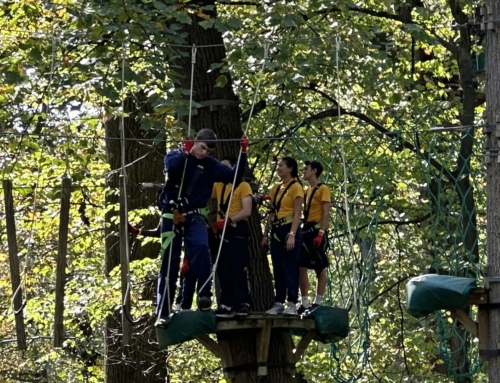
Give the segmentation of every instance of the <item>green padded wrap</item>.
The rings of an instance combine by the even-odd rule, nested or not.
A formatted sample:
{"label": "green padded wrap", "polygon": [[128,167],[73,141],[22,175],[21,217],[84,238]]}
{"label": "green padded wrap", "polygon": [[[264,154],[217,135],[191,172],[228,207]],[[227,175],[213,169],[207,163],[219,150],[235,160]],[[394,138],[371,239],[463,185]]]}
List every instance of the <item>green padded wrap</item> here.
{"label": "green padded wrap", "polygon": [[413,316],[417,318],[425,316],[439,310],[450,310],[466,308],[467,298],[471,291],[476,287],[476,279],[442,275],[431,274],[427,274],[410,279],[406,286],[407,292],[407,299],[406,310]]}
{"label": "green padded wrap", "polygon": [[[349,333],[349,325],[348,310],[343,308],[326,306],[320,306],[310,312],[307,317],[315,319],[316,328],[316,332],[313,338],[314,340],[319,341],[325,344],[336,342],[346,337]],[[300,329],[296,329],[292,332],[297,335],[304,335],[307,330]]]}
{"label": "green padded wrap", "polygon": [[173,315],[171,324],[167,329],[156,328],[157,338],[160,348],[165,348],[169,346],[185,342],[194,339],[195,336],[205,333],[211,333],[215,332],[216,326],[216,318],[215,314],[212,310],[204,311],[195,310],[195,311],[185,310]]}

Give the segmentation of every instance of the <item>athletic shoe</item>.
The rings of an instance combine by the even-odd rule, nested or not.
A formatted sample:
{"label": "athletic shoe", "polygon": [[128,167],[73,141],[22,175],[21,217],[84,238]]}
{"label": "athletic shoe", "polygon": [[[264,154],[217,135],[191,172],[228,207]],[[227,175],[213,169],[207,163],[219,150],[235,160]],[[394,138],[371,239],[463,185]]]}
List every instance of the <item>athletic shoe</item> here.
{"label": "athletic shoe", "polygon": [[309,307],[304,307],[302,304],[297,311],[298,314],[301,315],[305,313],[307,311],[309,311],[310,307],[308,306]]}
{"label": "athletic shoe", "polygon": [[282,303],[278,302],[276,302],[272,308],[266,311],[266,314],[275,315],[281,314],[284,310],[284,307]]}
{"label": "athletic shoe", "polygon": [[211,303],[211,298],[207,296],[200,296],[198,300],[198,306],[199,310],[205,311],[210,310],[212,302]]}
{"label": "athletic shoe", "polygon": [[222,306],[215,311],[215,315],[218,317],[225,318],[230,318],[234,317],[235,313],[234,312],[231,308],[227,308],[227,307],[222,305]]}
{"label": "athletic shoe", "polygon": [[297,315],[297,311],[296,304],[292,302],[288,302],[287,307],[284,309],[283,314],[286,315]]}
{"label": "athletic shoe", "polygon": [[176,304],[174,307],[173,311],[175,312],[173,313],[177,313],[182,311],[182,308],[180,304]]}
{"label": "athletic shoe", "polygon": [[235,314],[238,316],[245,316],[250,314],[251,312],[250,304],[246,303],[242,303],[235,311]]}

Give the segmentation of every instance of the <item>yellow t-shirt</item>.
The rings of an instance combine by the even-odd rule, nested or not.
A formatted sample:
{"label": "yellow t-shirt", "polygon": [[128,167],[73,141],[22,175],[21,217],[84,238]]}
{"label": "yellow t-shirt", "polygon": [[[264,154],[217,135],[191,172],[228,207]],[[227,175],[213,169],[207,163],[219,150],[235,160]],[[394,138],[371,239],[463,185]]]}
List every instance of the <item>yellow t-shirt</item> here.
{"label": "yellow t-shirt", "polygon": [[[311,202],[308,216],[306,222],[314,222],[318,223],[321,222],[322,214],[322,203],[331,201],[331,193],[329,189],[326,185],[320,185],[314,194],[313,198]],[[308,187],[305,192],[305,201],[304,205],[306,210],[309,205],[310,196],[315,188],[311,187]]]}
{"label": "yellow t-shirt", "polygon": [[[295,182],[287,191],[281,200],[281,203],[278,211],[277,212],[277,218],[280,219],[287,216],[294,216],[294,202],[295,198],[300,197],[304,198],[304,190],[299,182]],[[271,201],[278,203],[284,191],[286,190],[289,183],[295,181],[292,179],[286,184],[277,184],[273,186],[270,193]],[[273,207],[277,209],[277,205]]]}
{"label": "yellow t-shirt", "polygon": [[[242,202],[243,198],[247,197],[252,195],[252,190],[250,185],[246,182],[241,182],[235,190],[231,202],[231,204],[228,215],[227,213],[225,217],[231,216],[242,210],[243,207]],[[217,211],[221,210],[221,198],[222,192],[224,188],[224,183],[218,182],[214,184],[212,192],[212,199],[217,199]],[[229,196],[232,189],[232,184],[230,183],[225,187],[223,199],[222,203],[229,203]],[[218,212],[218,219],[222,219],[221,215]],[[223,210],[226,214],[227,207]]]}

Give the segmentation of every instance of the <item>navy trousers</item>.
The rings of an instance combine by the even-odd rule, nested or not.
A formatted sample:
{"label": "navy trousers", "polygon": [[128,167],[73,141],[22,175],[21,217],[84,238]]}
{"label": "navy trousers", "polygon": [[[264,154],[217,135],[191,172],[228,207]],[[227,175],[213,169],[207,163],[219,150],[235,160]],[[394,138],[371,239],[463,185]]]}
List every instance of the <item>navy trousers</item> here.
{"label": "navy trousers", "polygon": [[290,223],[277,227],[273,227],[271,234],[271,256],[274,274],[275,286],[275,302],[284,303],[288,295],[288,302],[297,303],[298,299],[299,283],[299,263],[302,241],[302,232],[300,226],[295,235],[295,247],[290,251],[286,251],[286,244],[287,236],[291,229],[292,224]]}
{"label": "navy trousers", "polygon": [[217,267],[217,273],[221,289],[221,304],[234,308],[244,303],[250,304],[250,287],[249,254],[248,242],[249,234],[248,221],[241,221],[237,223],[236,227],[228,226],[226,230]]}
{"label": "navy trousers", "polygon": [[[208,244],[208,239],[204,216],[196,213],[187,216],[183,226],[183,234],[177,234],[173,239],[171,244],[167,247],[162,255],[162,262],[160,272],[158,279],[157,304],[157,315],[165,317],[169,315],[174,299],[179,271],[182,243],[182,237],[184,237],[186,252],[189,261],[190,267],[197,281],[199,290],[203,285],[203,289],[198,291],[198,296],[211,296],[211,280],[209,280],[211,269],[211,263]],[[161,233],[172,231],[173,223],[172,219],[168,218],[162,218],[162,222]],[[169,278],[169,288],[165,290],[167,274]],[[169,258],[170,260],[170,270],[169,267]]]}

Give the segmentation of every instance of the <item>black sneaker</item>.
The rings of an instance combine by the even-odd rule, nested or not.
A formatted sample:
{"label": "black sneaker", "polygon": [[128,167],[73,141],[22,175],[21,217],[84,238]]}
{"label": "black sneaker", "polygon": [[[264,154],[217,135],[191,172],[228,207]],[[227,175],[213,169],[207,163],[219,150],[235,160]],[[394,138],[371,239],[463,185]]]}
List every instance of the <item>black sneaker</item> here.
{"label": "black sneaker", "polygon": [[170,325],[172,322],[171,318],[169,317],[161,317],[156,319],[155,326],[156,328],[167,329]]}
{"label": "black sneaker", "polygon": [[233,310],[224,306],[223,308],[222,306],[215,311],[215,315],[218,317],[225,318],[230,318],[234,317],[235,313]]}
{"label": "black sneaker", "polygon": [[310,307],[307,307],[307,308],[302,305],[298,308],[297,313],[299,315],[301,315],[305,313],[305,312],[310,310]]}
{"label": "black sneaker", "polygon": [[304,313],[305,316],[306,314],[306,316],[311,314],[315,309],[321,306],[322,305],[316,304],[311,305],[313,306],[308,307]]}
{"label": "black sneaker", "polygon": [[210,310],[212,302],[211,303],[211,298],[207,296],[200,296],[198,300],[198,308],[203,311],[205,311]]}
{"label": "black sneaker", "polygon": [[235,311],[235,314],[238,316],[245,316],[250,314],[251,312],[250,304],[246,303],[242,303]]}

